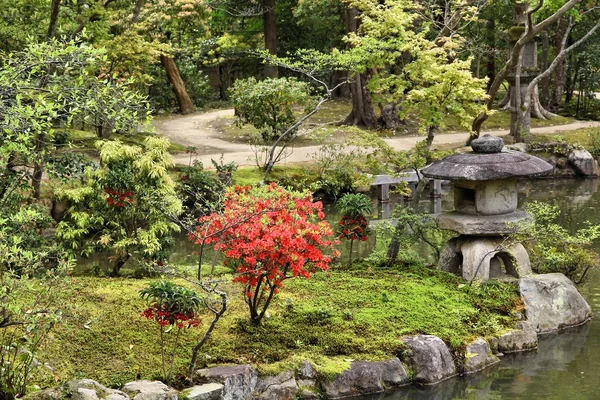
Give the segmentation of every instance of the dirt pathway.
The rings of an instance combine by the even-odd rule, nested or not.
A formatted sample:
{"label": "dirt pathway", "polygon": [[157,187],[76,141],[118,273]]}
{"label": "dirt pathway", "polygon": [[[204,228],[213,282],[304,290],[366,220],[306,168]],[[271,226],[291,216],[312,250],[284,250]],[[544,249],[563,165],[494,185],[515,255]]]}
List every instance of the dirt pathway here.
{"label": "dirt pathway", "polygon": [[[233,161],[240,165],[255,165],[255,155],[251,148],[248,144],[232,143],[219,138],[220,133],[210,124],[217,119],[233,116],[233,109],[211,111],[185,116],[173,116],[156,119],[153,123],[157,133],[165,136],[173,141],[184,145],[195,146],[199,154],[192,158],[202,161],[203,165],[209,166],[211,158],[218,159],[223,153],[225,163]],[[532,134],[552,134],[593,127],[600,127],[600,122],[589,122],[580,121],[569,124],[536,128],[532,128]],[[418,142],[425,139],[422,135],[412,135],[395,138],[389,138],[384,140],[396,150],[410,150]],[[286,158],[285,162],[298,162],[309,161],[318,150],[320,146],[313,146],[295,147],[292,153]],[[434,140],[434,146],[463,143],[468,139],[468,132],[437,134]],[[183,154],[174,156],[175,163],[187,164],[190,156]],[[509,134],[509,130],[488,130],[481,133],[489,133],[499,136],[505,136]]]}

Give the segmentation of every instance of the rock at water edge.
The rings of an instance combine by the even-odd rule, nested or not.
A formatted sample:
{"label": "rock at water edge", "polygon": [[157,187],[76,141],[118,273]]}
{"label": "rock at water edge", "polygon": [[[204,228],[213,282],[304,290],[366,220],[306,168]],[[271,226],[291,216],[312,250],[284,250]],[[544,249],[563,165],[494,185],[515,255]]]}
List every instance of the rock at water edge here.
{"label": "rock at water edge", "polygon": [[573,282],[561,273],[553,273],[528,276],[520,280],[519,286],[521,296],[525,305],[527,319],[537,333],[549,333],[563,328],[582,324],[591,318],[591,310],[589,305],[577,290]]}
{"label": "rock at water edge", "polygon": [[252,399],[252,394],[256,386],[258,379],[256,371],[249,365],[235,365],[231,366],[222,366],[199,370],[196,373],[196,378],[205,382],[216,382],[224,385],[221,400],[241,400]]}
{"label": "rock at water edge", "polygon": [[276,376],[268,376],[259,379],[255,388],[254,397],[260,400],[278,399],[279,400],[294,400],[299,389],[292,371],[285,371]]}
{"label": "rock at water edge", "polygon": [[332,381],[322,383],[323,390],[328,398],[334,399],[381,392],[388,388],[399,386],[408,383],[409,379],[406,371],[398,358],[393,358],[388,360],[379,362],[356,361],[352,363],[349,369],[341,373]]}
{"label": "rock at water edge", "polygon": [[414,381],[418,383],[427,384],[432,384],[457,375],[457,370],[450,351],[444,342],[440,338],[430,335],[418,335],[403,337],[402,340],[408,347],[406,354],[406,361],[409,367],[414,373]]}
{"label": "rock at water edge", "polygon": [[506,353],[526,351],[536,349],[538,344],[538,335],[528,322],[523,322],[518,324],[517,329],[508,332],[498,337],[497,347],[499,352]]}
{"label": "rock at water edge", "polygon": [[465,356],[465,373],[474,373],[500,361],[496,356],[492,354],[490,347],[487,341],[482,338],[478,338],[467,346]]}
{"label": "rock at water edge", "polygon": [[592,155],[587,150],[581,149],[574,149],[569,151],[568,156],[568,161],[578,175],[584,177],[598,177],[598,166]]}
{"label": "rock at water edge", "polygon": [[177,392],[174,389],[159,381],[140,380],[127,383],[123,386],[122,391],[126,393],[134,400],[177,400],[178,398]]}
{"label": "rock at water edge", "polygon": [[219,383],[206,383],[208,384],[199,385],[186,389],[182,391],[183,396],[190,400],[219,400],[223,391],[224,385]]}

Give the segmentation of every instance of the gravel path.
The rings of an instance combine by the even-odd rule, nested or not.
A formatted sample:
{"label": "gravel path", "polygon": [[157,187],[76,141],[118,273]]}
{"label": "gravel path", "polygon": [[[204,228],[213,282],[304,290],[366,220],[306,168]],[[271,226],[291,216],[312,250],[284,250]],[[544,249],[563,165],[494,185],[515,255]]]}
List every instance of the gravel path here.
{"label": "gravel path", "polygon": [[[233,161],[240,165],[254,165],[254,153],[248,144],[233,143],[219,138],[220,133],[212,127],[211,123],[220,118],[233,116],[233,109],[225,109],[184,116],[173,116],[156,119],[153,123],[157,133],[165,136],[177,143],[196,147],[199,154],[192,158],[202,161],[203,165],[209,166],[211,158],[218,159],[223,153],[225,163]],[[552,134],[592,127],[600,127],[600,122],[577,121],[569,124],[545,127],[533,128],[531,133],[538,134]],[[384,140],[396,150],[411,150],[417,142],[425,139],[421,135],[411,135],[395,138],[389,138]],[[311,146],[295,147],[292,153],[286,158],[285,162],[299,162],[311,160],[312,155],[317,152],[320,146]],[[463,143],[468,139],[468,132],[455,133],[437,134],[434,140],[434,146],[439,145]],[[174,155],[174,162],[181,164],[186,164],[190,161],[188,154]],[[488,130],[481,133],[489,133],[499,136],[509,135],[509,130]]]}

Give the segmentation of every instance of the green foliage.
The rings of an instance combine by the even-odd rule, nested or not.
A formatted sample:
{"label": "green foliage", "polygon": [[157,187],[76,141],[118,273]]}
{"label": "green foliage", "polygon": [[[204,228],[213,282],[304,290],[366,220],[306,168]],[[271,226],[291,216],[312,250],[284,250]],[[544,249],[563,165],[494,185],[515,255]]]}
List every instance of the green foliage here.
{"label": "green foliage", "polygon": [[364,194],[360,193],[353,194],[349,193],[341,197],[336,203],[336,208],[341,214],[346,215],[353,217],[364,216],[366,217],[371,215],[372,209],[372,203],[370,198]]}
{"label": "green foliage", "polygon": [[398,206],[394,212],[392,218],[397,220],[394,236],[394,240],[398,245],[399,251],[413,251],[421,245],[425,245],[428,249],[427,253],[432,254],[434,263],[438,261],[443,246],[453,233],[439,228],[435,217],[428,213],[418,212],[412,208]]}
{"label": "green foliage", "polygon": [[63,318],[65,310],[69,305],[66,299],[73,294],[66,273],[69,267],[69,263],[63,263],[56,268],[37,274],[35,266],[24,266],[19,273],[0,267],[0,366],[0,393],[3,398],[10,399],[23,396],[31,385],[33,380],[42,378],[44,371],[55,376],[51,365],[40,359],[40,351],[45,345],[55,327]]}
{"label": "green foliage", "polygon": [[226,186],[222,182],[215,173],[204,169],[201,161],[195,160],[191,166],[184,167],[182,173],[179,177],[176,186],[177,194],[183,205],[185,211],[185,215],[194,218],[204,215],[218,209]]}
{"label": "green foliage", "polygon": [[592,156],[596,159],[600,158],[600,130],[595,130],[593,131],[588,133],[590,144],[588,148]]}
{"label": "green foliage", "polygon": [[149,137],[145,141],[143,147],[128,146],[116,141],[98,141],[101,161],[101,166],[95,170],[87,168],[82,187],[58,191],[57,197],[68,201],[71,206],[64,220],[57,225],[56,237],[74,254],[88,255],[101,250],[109,250],[113,252],[113,273],[118,274],[121,267],[131,256],[137,254],[145,260],[155,260],[162,256],[171,234],[179,231],[178,226],[166,215],[177,216],[181,211],[181,204],[175,193],[175,185],[168,173],[168,169],[172,164],[171,158],[167,151],[169,144],[166,139]]}
{"label": "green foliage", "polygon": [[578,230],[575,234],[571,234],[564,228],[555,222],[560,213],[558,206],[536,202],[526,204],[526,210],[532,218],[532,222],[523,225],[523,233],[518,236],[519,240],[524,243],[529,253],[533,270],[537,273],[561,272],[578,284],[583,282],[589,270],[599,263],[600,257],[591,247],[600,236],[600,225],[594,225],[590,223],[588,227]]}
{"label": "green foliage", "polygon": [[52,220],[48,214],[47,208],[36,204],[22,206],[17,210],[0,217],[0,272],[9,270],[20,274],[26,271],[33,271],[47,267],[56,266],[67,257],[43,234],[43,230],[52,227]]}
{"label": "green foliage", "polygon": [[317,181],[310,186],[316,192],[322,192],[327,196],[335,199],[344,193],[350,192],[354,191],[360,178],[359,172],[360,161],[364,156],[364,152],[360,149],[352,148],[348,151],[349,143],[331,143],[322,145],[317,152],[312,157],[316,164],[317,170]]}
{"label": "green foliage", "polygon": [[[354,71],[363,72],[376,68],[382,71],[369,80],[369,89],[376,93],[382,94],[398,105],[401,112],[400,117],[414,116],[418,119],[420,132],[430,132],[435,129],[444,127],[445,115],[454,115],[465,129],[469,129],[472,118],[485,110],[485,80],[473,77],[470,70],[472,59],[462,60],[457,55],[461,45],[460,38],[441,37],[434,41],[429,38],[429,24],[418,25],[419,13],[415,12],[413,3],[406,1],[389,1],[382,2],[376,1],[356,1],[351,3],[361,11],[361,21],[359,32],[348,34],[348,41],[354,47],[343,57],[358,64]],[[462,10],[466,16],[473,10]]]}
{"label": "green foliage", "polygon": [[148,286],[139,291],[140,297],[146,301],[149,306],[157,306],[160,310],[165,310],[174,315],[178,313],[182,314],[197,313],[203,304],[202,301],[194,291],[183,286],[178,285],[170,281],[161,280],[161,281],[150,282]]}
{"label": "green foliage", "polygon": [[296,122],[294,111],[294,106],[301,106],[307,113],[312,108],[313,102],[308,84],[291,78],[266,79],[258,82],[254,77],[242,80],[237,80],[231,89],[231,100],[237,112],[240,124],[250,124],[261,131],[262,140],[266,143],[275,140]]}

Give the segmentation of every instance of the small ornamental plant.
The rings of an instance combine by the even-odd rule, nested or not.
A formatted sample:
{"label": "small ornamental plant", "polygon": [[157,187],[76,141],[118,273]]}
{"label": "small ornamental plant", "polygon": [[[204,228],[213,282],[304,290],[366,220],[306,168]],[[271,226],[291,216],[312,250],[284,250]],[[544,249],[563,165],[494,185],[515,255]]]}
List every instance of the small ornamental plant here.
{"label": "small ornamental plant", "polygon": [[261,187],[233,187],[226,193],[222,212],[200,218],[196,231],[190,238],[200,245],[214,244],[215,249],[223,252],[226,258],[225,264],[235,269],[237,274],[233,281],[244,284],[244,299],[249,308],[251,321],[257,324],[261,321],[273,297],[283,286],[285,280],[295,277],[309,278],[313,272],[327,270],[332,260],[338,253],[333,247],[334,243],[330,238],[333,234],[322,210],[322,203],[313,201],[311,193],[289,191],[274,184]]}
{"label": "small ornamental plant", "polygon": [[366,241],[371,232],[368,226],[369,224],[367,217],[372,211],[372,205],[370,200],[365,194],[346,194],[337,201],[336,208],[343,215],[337,226],[336,233],[340,240],[345,239],[350,241],[349,263],[352,263],[353,242],[357,240],[362,241]]}
{"label": "small ornamental plant", "polygon": [[[177,285],[169,281],[164,281],[151,282],[148,287],[140,290],[140,296],[147,302],[148,306],[142,313],[141,316],[153,320],[158,324],[160,333],[161,356],[164,381],[168,383],[172,378],[173,367],[181,333],[184,329],[188,329],[194,327],[199,327],[201,323],[199,312],[203,305],[203,301],[194,291],[182,286]],[[172,333],[175,328],[176,332],[172,341],[172,354],[168,362],[166,353],[168,345],[166,336]]]}

